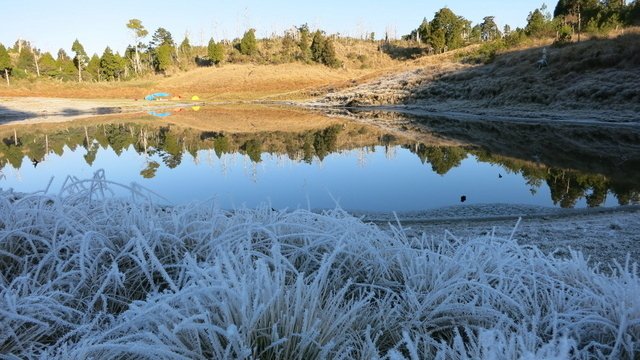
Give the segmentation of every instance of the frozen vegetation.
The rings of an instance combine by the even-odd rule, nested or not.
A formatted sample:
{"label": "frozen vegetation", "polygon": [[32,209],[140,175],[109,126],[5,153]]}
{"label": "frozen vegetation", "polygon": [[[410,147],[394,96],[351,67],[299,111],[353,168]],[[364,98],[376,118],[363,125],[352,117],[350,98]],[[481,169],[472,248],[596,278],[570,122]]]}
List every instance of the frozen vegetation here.
{"label": "frozen vegetation", "polygon": [[460,240],[452,234],[408,236],[399,224],[386,232],[338,209],[320,214],[304,210],[275,211],[270,208],[223,210],[211,202],[168,207],[151,200],[148,192],[132,187],[130,199],[114,198],[107,189],[115,187],[98,172],[93,180],[70,180],[57,196],[49,193],[18,194],[5,190],[0,193],[0,358],[118,359],[123,358],[175,359],[493,359],[638,358],[640,354],[640,281],[636,264],[613,264],[603,272],[589,266],[580,252],[570,252],[570,257],[552,258],[534,247],[519,245],[515,239],[488,236]]}

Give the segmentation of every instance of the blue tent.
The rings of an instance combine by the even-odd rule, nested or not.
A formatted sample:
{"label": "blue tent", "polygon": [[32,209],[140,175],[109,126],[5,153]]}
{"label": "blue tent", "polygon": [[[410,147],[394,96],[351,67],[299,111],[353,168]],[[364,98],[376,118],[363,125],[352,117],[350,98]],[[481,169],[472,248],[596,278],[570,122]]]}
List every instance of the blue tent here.
{"label": "blue tent", "polygon": [[171,115],[173,113],[169,112],[160,113],[153,111],[149,111],[148,114],[153,116],[160,117],[166,117]]}
{"label": "blue tent", "polygon": [[154,93],[146,96],[145,99],[145,100],[152,101],[157,100],[157,98],[164,97],[168,97],[171,95],[167,93],[158,92],[160,93]]}

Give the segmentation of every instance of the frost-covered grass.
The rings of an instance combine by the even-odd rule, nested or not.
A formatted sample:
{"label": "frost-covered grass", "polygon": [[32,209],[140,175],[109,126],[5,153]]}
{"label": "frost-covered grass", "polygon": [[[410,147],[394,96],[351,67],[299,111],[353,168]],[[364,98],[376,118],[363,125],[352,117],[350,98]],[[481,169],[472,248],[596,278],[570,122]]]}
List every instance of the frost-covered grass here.
{"label": "frost-covered grass", "polygon": [[0,193],[0,358],[118,359],[122,358],[185,359],[404,359],[523,359],[608,358],[637,359],[640,355],[640,281],[635,264],[615,265],[605,274],[589,266],[581,254],[573,251],[570,258],[556,259],[509,239],[490,236],[461,240],[447,232],[441,236],[407,237],[399,224],[389,233],[338,210],[318,214],[303,210],[277,211],[266,208],[224,211],[209,203],[170,207],[155,204],[138,189],[132,189],[133,199],[117,199],[104,192],[110,185],[99,172],[93,180],[69,182],[59,195]]}

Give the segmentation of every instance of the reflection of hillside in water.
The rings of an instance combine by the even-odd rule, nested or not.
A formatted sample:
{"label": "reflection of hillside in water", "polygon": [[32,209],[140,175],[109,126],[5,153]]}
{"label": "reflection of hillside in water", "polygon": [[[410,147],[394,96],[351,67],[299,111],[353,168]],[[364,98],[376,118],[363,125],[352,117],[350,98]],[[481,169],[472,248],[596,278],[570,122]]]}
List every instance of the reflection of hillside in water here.
{"label": "reflection of hillside in water", "polygon": [[397,129],[402,134],[419,139],[423,134],[465,144],[466,152],[455,147],[441,148],[417,147],[413,150],[422,160],[431,163],[435,172],[442,175],[457,166],[467,153],[475,155],[480,161],[500,165],[510,172],[521,174],[534,192],[544,183],[550,187],[553,203],[565,207],[573,207],[579,199],[585,198],[588,206],[594,207],[603,204],[609,191],[613,193],[621,205],[640,202],[640,129],[630,126],[588,125],[561,123],[522,123],[506,121],[458,120],[441,117],[418,116],[386,111],[349,111],[346,115],[354,117],[360,121],[390,129]]}
{"label": "reflection of hillside in water", "polygon": [[[639,136],[633,132],[607,132],[571,127],[552,128],[535,125],[466,122],[453,124],[450,120],[424,119],[418,124],[414,119],[396,114],[386,118],[377,113],[375,121],[386,121],[387,128],[394,122],[398,131],[354,122],[336,122],[320,128],[292,131],[282,130],[241,132],[202,130],[169,124],[142,123],[136,122],[101,124],[53,129],[35,126],[27,131],[0,131],[0,169],[9,164],[15,168],[36,165],[50,154],[63,155],[66,147],[72,150],[83,148],[87,150],[82,159],[91,166],[101,150],[111,148],[118,155],[130,149],[150,157],[154,156],[170,169],[179,167],[186,152],[197,158],[199,150],[211,150],[220,158],[226,154],[243,154],[256,163],[261,162],[264,153],[283,155],[294,161],[311,163],[322,160],[331,153],[384,145],[388,150],[400,145],[415,154],[437,174],[445,175],[471,154],[483,162],[499,165],[508,173],[520,174],[534,193],[545,183],[549,186],[553,202],[563,207],[574,207],[578,200],[585,198],[588,206],[601,206],[609,193],[615,195],[620,204],[637,203],[640,199],[640,175]],[[150,160],[140,174],[146,178],[153,178],[162,164]],[[438,141],[427,129],[432,130],[444,140]],[[456,142],[466,142],[468,146],[451,146]]]}

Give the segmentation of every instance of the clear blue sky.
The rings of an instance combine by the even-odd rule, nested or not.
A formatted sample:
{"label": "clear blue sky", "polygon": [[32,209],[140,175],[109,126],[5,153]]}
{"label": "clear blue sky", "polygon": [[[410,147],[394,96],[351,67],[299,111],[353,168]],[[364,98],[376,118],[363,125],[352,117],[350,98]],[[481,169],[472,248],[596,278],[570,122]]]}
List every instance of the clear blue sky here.
{"label": "clear blue sky", "polygon": [[[389,0],[385,1],[365,0],[320,0],[316,1],[264,0],[155,0],[107,0],[99,1],[57,0],[0,0],[2,11],[0,26],[0,43],[10,47],[19,38],[29,40],[37,47],[55,54],[60,47],[70,52],[71,45],[77,36],[88,52],[101,54],[106,46],[121,52],[132,42],[131,33],[124,25],[132,18],[139,18],[150,33],[149,37],[160,26],[170,31],[177,42],[181,41],[187,32],[192,44],[198,45],[212,37],[216,39],[239,37],[248,26],[257,29],[257,37],[263,37],[275,32],[281,34],[284,29],[307,22],[313,29],[320,28],[328,32],[354,36],[374,31],[378,38],[382,37],[387,29],[393,29],[398,36],[406,34],[418,26],[424,16],[431,20],[435,11],[445,6],[475,23],[481,22],[483,16],[494,15],[500,27],[508,23],[512,28],[525,26],[528,13],[542,4],[541,0],[519,0],[515,1],[493,0],[453,0],[443,1]],[[547,4],[551,12],[555,6],[555,1]]]}

